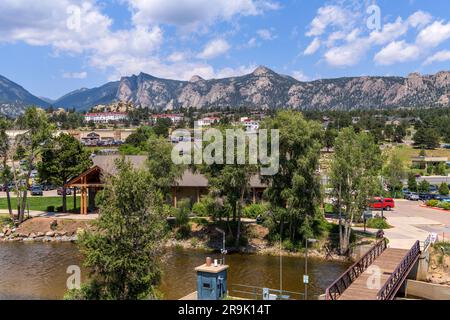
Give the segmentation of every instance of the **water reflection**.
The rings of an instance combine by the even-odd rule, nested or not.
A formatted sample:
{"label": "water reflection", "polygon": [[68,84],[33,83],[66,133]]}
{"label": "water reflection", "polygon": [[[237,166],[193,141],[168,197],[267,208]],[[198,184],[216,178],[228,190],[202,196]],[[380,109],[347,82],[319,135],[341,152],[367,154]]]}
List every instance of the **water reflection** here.
{"label": "water reflection", "polygon": [[[0,248],[0,299],[61,299],[66,291],[67,267],[71,265],[81,265],[83,259],[74,244],[47,244],[1,243]],[[194,268],[203,263],[208,254],[197,251],[176,250],[168,250],[163,267],[164,273],[160,287],[165,299],[178,299],[194,291],[196,287],[196,281]],[[229,276],[229,288],[233,289],[233,284],[241,284],[276,289],[280,289],[280,270],[278,257],[234,254],[226,256],[226,262],[230,265]],[[321,294],[330,283],[347,268],[347,264],[321,261],[310,259],[308,263],[308,268],[311,282],[308,289],[310,297]],[[283,257],[283,289],[298,292],[303,292],[302,278],[304,267],[304,260],[300,258]],[[82,280],[86,278],[87,272],[83,269]],[[213,259],[221,256],[212,254]]]}

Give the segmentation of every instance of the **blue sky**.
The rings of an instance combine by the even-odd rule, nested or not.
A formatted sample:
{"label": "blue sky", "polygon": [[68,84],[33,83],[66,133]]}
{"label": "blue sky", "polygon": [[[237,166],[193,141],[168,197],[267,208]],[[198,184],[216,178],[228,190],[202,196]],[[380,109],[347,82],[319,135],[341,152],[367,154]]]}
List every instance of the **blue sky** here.
{"label": "blue sky", "polygon": [[265,65],[278,72],[293,76],[302,81],[347,76],[378,75],[406,75],[412,72],[427,74],[450,69],[450,13],[448,0],[380,0],[376,1],[338,0],[323,1],[313,0],[117,0],[110,1],[91,0],[2,0],[0,4],[0,74],[18,83],[36,95],[55,98],[82,87],[95,87],[124,76],[145,72],[159,77],[187,80],[196,74],[208,79],[239,75],[251,72],[259,65]]}

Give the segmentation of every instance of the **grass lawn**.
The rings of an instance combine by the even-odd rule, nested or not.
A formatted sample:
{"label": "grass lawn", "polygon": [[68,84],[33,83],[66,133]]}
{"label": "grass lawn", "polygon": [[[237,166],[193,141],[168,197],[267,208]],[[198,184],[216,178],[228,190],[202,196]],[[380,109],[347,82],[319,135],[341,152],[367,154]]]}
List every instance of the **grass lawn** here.
{"label": "grass lawn", "polygon": [[[411,146],[405,145],[401,145],[394,147],[393,151],[398,154],[400,158],[407,167],[410,168],[412,164],[411,157],[418,157],[420,153],[420,149],[416,149]],[[434,150],[425,150],[427,156],[436,157],[446,157],[450,160],[450,149],[436,149]],[[426,170],[413,170],[413,172],[418,173]],[[450,173],[450,170],[447,170],[447,173]]]}
{"label": "grass lawn", "polygon": [[[401,145],[396,147],[395,146],[395,150],[402,160],[410,165],[411,165],[411,158],[419,156],[420,152],[420,149],[416,149],[411,146],[403,145]],[[437,149],[433,150],[425,150],[427,156],[438,157],[445,157],[449,158],[450,156],[450,149]]]}
{"label": "grass lawn", "polygon": [[[62,205],[62,197],[29,197],[28,199],[29,207],[30,211],[47,211],[47,206],[54,206],[56,210],[56,208]],[[0,209],[4,210],[8,209],[7,204],[7,198],[0,198]],[[72,211],[73,207],[73,196],[67,196],[67,209]],[[15,197],[11,197],[11,202],[13,210],[16,210],[17,206],[17,200]],[[77,200],[77,208],[81,207],[80,206],[80,198],[78,195]]]}

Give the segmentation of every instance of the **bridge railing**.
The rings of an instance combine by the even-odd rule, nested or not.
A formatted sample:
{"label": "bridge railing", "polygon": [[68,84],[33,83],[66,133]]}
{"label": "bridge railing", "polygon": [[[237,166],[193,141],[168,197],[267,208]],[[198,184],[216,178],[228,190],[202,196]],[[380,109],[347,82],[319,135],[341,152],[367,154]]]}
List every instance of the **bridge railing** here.
{"label": "bridge railing", "polygon": [[326,300],[337,300],[350,285],[373,263],[375,259],[379,257],[387,248],[387,241],[385,238],[376,243],[368,252],[355,263],[351,267],[326,289],[326,294],[325,296]]}
{"label": "bridge railing", "polygon": [[421,253],[420,247],[420,243],[421,242],[417,241],[405,256],[402,261],[394,271],[381,289],[377,295],[377,300],[392,300],[411,270],[413,266],[418,259]]}

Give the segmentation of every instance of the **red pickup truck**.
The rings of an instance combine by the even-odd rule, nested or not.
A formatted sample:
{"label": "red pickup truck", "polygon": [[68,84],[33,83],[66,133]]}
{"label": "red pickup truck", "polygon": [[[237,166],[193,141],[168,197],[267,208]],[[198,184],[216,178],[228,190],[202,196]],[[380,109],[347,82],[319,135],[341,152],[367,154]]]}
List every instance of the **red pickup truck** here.
{"label": "red pickup truck", "polygon": [[391,198],[387,198],[375,197],[371,202],[369,205],[372,209],[381,209],[389,211],[394,208],[395,208],[395,203],[393,199]]}

